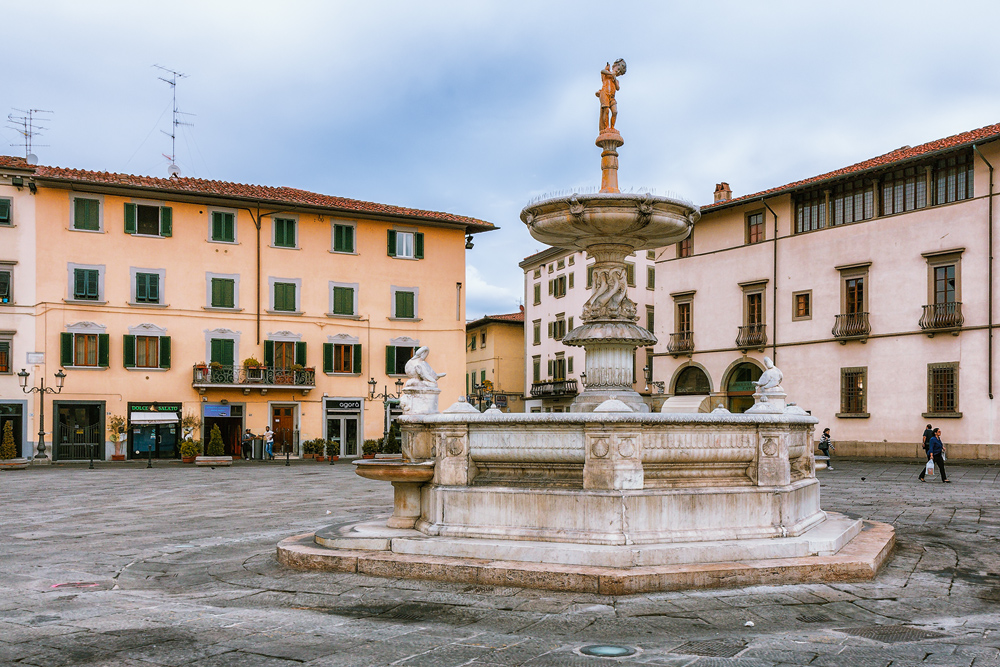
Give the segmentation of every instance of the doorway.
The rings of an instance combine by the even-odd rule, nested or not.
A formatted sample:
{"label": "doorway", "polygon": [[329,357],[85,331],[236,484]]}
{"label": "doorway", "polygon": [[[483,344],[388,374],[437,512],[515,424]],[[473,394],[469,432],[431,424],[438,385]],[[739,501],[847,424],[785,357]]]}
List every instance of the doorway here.
{"label": "doorway", "polygon": [[286,454],[297,455],[298,432],[295,427],[296,405],[271,405],[271,426],[273,434],[273,455]]}
{"label": "doorway", "polygon": [[9,429],[14,441],[17,458],[24,456],[22,447],[23,445],[23,417],[24,405],[19,402],[14,403],[0,403],[0,438],[4,437],[5,432]]}
{"label": "doorway", "polygon": [[727,385],[728,408],[731,413],[742,413],[754,405],[753,393],[756,389],[754,382],[760,378],[762,371],[759,367],[752,363],[744,362],[735,367],[730,375]]}
{"label": "doorway", "polygon": [[202,415],[203,419],[203,431],[202,435],[203,443],[206,453],[213,426],[219,427],[224,445],[224,455],[240,458],[242,456],[241,441],[243,428],[244,406],[239,404],[233,405],[226,402],[218,403],[204,403]]}
{"label": "doorway", "polygon": [[54,434],[53,460],[84,460],[89,458],[104,459],[104,403],[78,402],[57,402],[55,408],[57,422]]}

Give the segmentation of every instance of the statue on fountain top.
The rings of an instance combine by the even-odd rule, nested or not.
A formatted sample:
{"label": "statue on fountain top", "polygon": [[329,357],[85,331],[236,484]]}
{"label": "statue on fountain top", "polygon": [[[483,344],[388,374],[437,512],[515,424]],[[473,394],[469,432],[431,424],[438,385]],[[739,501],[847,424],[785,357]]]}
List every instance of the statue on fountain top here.
{"label": "statue on fountain top", "polygon": [[619,88],[618,77],[624,75],[626,71],[626,62],[622,59],[617,59],[613,65],[609,63],[601,72],[602,82],[602,88],[594,94],[600,99],[601,109],[599,123],[599,132],[614,131],[617,114],[617,108],[615,95]]}
{"label": "statue on fountain top", "polygon": [[773,363],[769,357],[764,357],[764,364],[766,369],[762,374],[758,380],[753,382],[759,389],[762,394],[783,392],[780,384],[783,378],[783,373]]}
{"label": "statue on fountain top", "polygon": [[404,385],[404,389],[438,389],[437,381],[440,377],[444,377],[446,373],[439,374],[434,371],[426,360],[429,352],[429,348],[425,346],[418,348],[413,357],[405,363],[405,372],[408,378]]}
{"label": "statue on fountain top", "polygon": [[783,373],[773,363],[769,357],[764,357],[764,364],[766,369],[762,374],[759,379],[753,382],[757,388],[754,394],[755,405],[748,409],[746,413],[783,413],[786,407],[785,401],[786,393],[780,384],[783,379]]}

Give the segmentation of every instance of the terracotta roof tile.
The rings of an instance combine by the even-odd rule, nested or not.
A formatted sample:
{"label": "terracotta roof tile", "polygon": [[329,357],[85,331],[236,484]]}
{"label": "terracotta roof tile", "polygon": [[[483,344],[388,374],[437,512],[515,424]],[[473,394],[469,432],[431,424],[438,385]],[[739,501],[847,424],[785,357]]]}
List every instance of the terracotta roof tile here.
{"label": "terracotta roof tile", "polygon": [[[262,186],[185,177],[164,178],[43,166],[33,167],[37,179],[100,185],[121,186],[157,190],[168,193],[215,196],[257,201],[274,205],[302,205],[379,215],[400,216],[464,225],[472,232],[482,232],[497,229],[492,223],[479,219],[443,212],[429,211],[315,193],[295,188]],[[0,167],[32,169],[22,158],[0,155]]]}
{"label": "terracotta roof tile", "polygon": [[702,211],[711,211],[765,196],[788,192],[806,186],[896,164],[938,152],[993,140],[1000,138],[1000,123],[943,138],[914,147],[906,146],[856,164],[823,174],[752,194],[701,206]]}
{"label": "terracotta roof tile", "polygon": [[499,322],[520,323],[524,323],[524,311],[514,313],[495,315],[487,315],[467,323],[467,330],[479,327],[492,322]]}

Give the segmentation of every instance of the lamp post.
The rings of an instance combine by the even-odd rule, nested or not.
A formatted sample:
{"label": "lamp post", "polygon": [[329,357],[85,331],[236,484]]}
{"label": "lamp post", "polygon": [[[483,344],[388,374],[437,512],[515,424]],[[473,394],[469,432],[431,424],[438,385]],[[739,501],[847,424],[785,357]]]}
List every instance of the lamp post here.
{"label": "lamp post", "polygon": [[396,392],[393,394],[388,393],[387,388],[384,384],[382,393],[376,393],[377,383],[372,376],[368,382],[369,388],[369,400],[383,399],[383,425],[384,425],[382,442],[384,447],[387,438],[389,426],[388,422],[389,408],[389,399],[399,399],[404,383],[402,379],[397,379],[395,383]]}
{"label": "lamp post", "polygon": [[28,379],[30,375],[24,368],[17,374],[22,392],[26,394],[35,393],[40,393],[39,422],[39,426],[37,450],[34,459],[37,460],[44,460],[48,458],[45,453],[44,430],[44,395],[48,393],[51,394],[57,394],[61,393],[66,375],[62,369],[55,373],[56,383],[56,388],[46,387],[44,376],[40,374],[40,387],[28,387]]}

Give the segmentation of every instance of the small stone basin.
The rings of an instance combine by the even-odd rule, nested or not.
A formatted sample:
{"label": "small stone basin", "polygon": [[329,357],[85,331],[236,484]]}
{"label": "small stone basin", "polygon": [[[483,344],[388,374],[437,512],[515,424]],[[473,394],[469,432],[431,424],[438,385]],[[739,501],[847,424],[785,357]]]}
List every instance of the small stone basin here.
{"label": "small stone basin", "polygon": [[368,479],[391,482],[416,483],[420,484],[428,482],[433,478],[434,470],[434,461],[413,462],[398,460],[389,460],[367,459],[354,461],[357,474]]}

